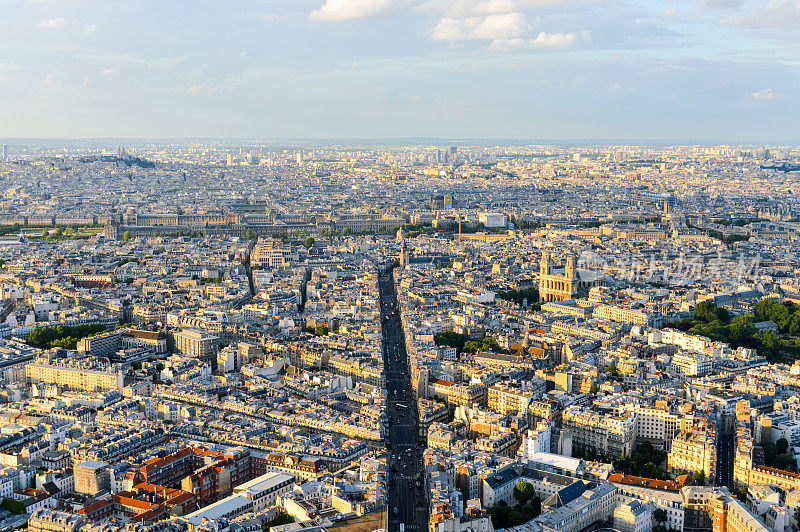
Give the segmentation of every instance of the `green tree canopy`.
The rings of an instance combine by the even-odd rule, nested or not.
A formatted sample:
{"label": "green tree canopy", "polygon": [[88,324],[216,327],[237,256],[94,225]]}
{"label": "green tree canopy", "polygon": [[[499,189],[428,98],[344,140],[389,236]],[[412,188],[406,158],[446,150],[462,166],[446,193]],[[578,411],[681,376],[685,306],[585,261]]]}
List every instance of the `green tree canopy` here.
{"label": "green tree canopy", "polygon": [[726,309],[717,307],[713,301],[707,300],[709,301],[702,301],[695,306],[695,319],[706,323],[710,323],[716,320],[724,324],[730,321],[730,317],[728,312]]}
{"label": "green tree canopy", "polygon": [[532,484],[526,481],[519,481],[515,486],[513,492],[515,498],[520,504],[524,504],[533,499],[535,495],[535,492]]}
{"label": "green tree canopy", "polygon": [[2,507],[7,510],[13,514],[18,515],[26,512],[26,508],[25,504],[21,501],[16,500],[8,498],[4,498],[2,502]]}
{"label": "green tree canopy", "polygon": [[775,442],[776,448],[776,450],[778,454],[783,454],[787,452],[789,445],[789,441],[785,438],[780,438]]}

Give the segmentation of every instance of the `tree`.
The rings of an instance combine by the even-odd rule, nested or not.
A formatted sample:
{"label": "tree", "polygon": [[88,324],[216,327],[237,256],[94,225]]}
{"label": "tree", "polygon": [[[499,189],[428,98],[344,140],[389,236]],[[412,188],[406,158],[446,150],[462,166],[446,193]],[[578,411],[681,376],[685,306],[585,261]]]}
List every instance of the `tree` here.
{"label": "tree", "polygon": [[123,234],[123,241],[124,243],[128,243],[130,241],[131,235],[130,231],[128,231],[126,230]]}
{"label": "tree", "polygon": [[707,323],[718,321],[724,324],[729,322],[730,316],[726,309],[717,307],[713,301],[708,300],[698,303],[695,307],[695,320]]}
{"label": "tree", "polygon": [[649,442],[645,442],[637,447],[632,454],[618,459],[614,461],[614,468],[626,474],[644,477],[663,480],[669,479],[669,475],[658,466],[664,462],[666,457],[666,453],[655,448]]}
{"label": "tree", "polygon": [[477,341],[469,340],[464,343],[464,349],[465,351],[474,353],[481,349],[482,345],[482,343]]}
{"label": "tree", "polygon": [[657,522],[662,523],[666,521],[668,516],[666,510],[662,508],[658,508],[653,511],[653,519]]}
{"label": "tree", "polygon": [[312,237],[310,236],[305,239],[305,247],[310,249],[315,243],[315,239]]}
{"label": "tree", "polygon": [[327,325],[321,324],[323,325],[317,325],[314,330],[314,334],[317,336],[325,336],[329,333],[329,329]]}
{"label": "tree", "polygon": [[703,486],[705,483],[705,472],[702,470],[698,470],[693,473],[692,477],[697,486]]}
{"label": "tree", "polygon": [[289,514],[285,512],[281,512],[275,517],[268,521],[264,521],[263,530],[267,531],[271,529],[271,527],[275,527],[286,524],[293,523],[295,520],[295,518]]}
{"label": "tree", "polygon": [[793,316],[789,326],[789,331],[788,331],[791,336],[800,336],[800,310],[793,315]]}
{"label": "tree", "polygon": [[756,335],[757,330],[753,324],[747,316],[740,316],[733,319],[729,327],[729,338],[732,343],[740,343]]}
{"label": "tree", "polygon": [[506,528],[509,524],[509,515],[512,508],[504,501],[500,501],[499,503],[489,508],[489,512],[491,517],[493,526],[496,528]]}
{"label": "tree", "polygon": [[515,499],[522,505],[533,499],[535,492],[533,486],[529,482],[525,481],[519,481],[515,486],[513,492]]}
{"label": "tree", "polygon": [[524,523],[524,518],[523,514],[520,510],[516,508],[512,508],[509,512],[508,517],[510,527],[511,526],[515,526]]}
{"label": "tree", "polygon": [[533,513],[532,518],[535,517],[539,516],[541,513],[541,506],[542,502],[540,498],[536,495],[531,502]]}
{"label": "tree", "polygon": [[776,450],[778,454],[784,454],[787,452],[789,445],[788,440],[785,438],[780,438],[775,442],[776,448]]}
{"label": "tree", "polygon": [[251,240],[254,238],[255,234],[252,229],[247,229],[245,233],[245,238],[249,240]]}
{"label": "tree", "polygon": [[444,345],[457,348],[456,349],[460,352],[465,349],[465,344],[469,339],[469,335],[457,333],[453,331],[444,331],[440,333],[437,333],[434,337],[434,341],[437,346],[441,346]]}
{"label": "tree", "polygon": [[796,525],[800,527],[800,506],[796,507],[793,514]]}
{"label": "tree", "polygon": [[18,515],[26,512],[26,507],[23,502],[8,498],[4,498],[2,502],[2,507],[7,510],[13,514]]}
{"label": "tree", "polygon": [[775,457],[774,466],[779,469],[786,471],[794,471],[796,468],[796,461],[791,455],[787,454],[780,454]]}
{"label": "tree", "polygon": [[715,310],[716,306],[712,301],[703,301],[696,304],[694,311],[694,318],[707,323],[711,321],[716,318]]}

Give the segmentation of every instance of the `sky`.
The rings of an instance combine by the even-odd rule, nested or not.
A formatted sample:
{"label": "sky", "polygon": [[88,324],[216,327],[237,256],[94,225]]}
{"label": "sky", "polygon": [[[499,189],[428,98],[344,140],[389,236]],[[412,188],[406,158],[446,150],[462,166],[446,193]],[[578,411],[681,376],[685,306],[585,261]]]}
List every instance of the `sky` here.
{"label": "sky", "polygon": [[183,137],[249,138],[383,138],[422,137],[504,139],[702,139],[726,141],[800,140],[800,0],[132,0],[0,0],[0,137],[85,138],[108,137],[166,138]]}

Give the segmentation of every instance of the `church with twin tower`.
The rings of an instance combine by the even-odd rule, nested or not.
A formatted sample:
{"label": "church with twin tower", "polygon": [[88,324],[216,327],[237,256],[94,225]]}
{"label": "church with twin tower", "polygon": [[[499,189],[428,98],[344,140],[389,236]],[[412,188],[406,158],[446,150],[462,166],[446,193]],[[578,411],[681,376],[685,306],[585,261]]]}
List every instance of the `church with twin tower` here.
{"label": "church with twin tower", "polygon": [[540,264],[539,287],[540,300],[546,302],[552,302],[568,300],[587,294],[592,287],[604,284],[605,276],[597,272],[583,271],[579,273],[576,266],[578,262],[574,254],[567,255],[562,274],[551,269],[549,252],[544,250]]}

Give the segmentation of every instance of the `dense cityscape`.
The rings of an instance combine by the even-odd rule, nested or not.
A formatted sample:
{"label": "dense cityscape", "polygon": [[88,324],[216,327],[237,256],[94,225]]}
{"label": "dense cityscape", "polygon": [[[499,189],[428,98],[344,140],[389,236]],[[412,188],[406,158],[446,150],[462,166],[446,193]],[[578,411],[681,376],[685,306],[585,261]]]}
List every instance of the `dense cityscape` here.
{"label": "dense cityscape", "polygon": [[794,145],[543,144],[430,140],[323,142],[276,140],[46,141],[7,139],[2,146],[0,200],[0,528],[36,531],[505,532],[790,532],[800,527],[800,150]]}

